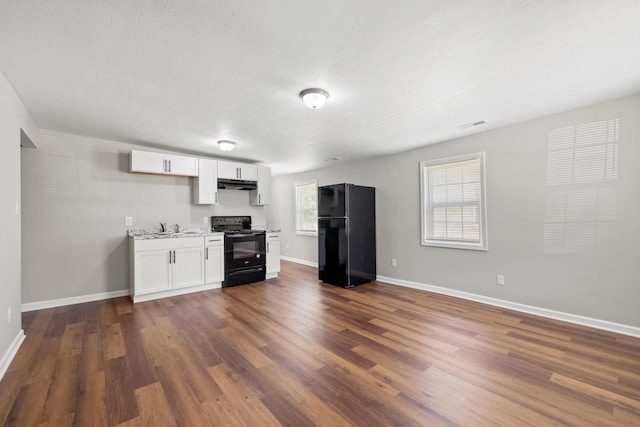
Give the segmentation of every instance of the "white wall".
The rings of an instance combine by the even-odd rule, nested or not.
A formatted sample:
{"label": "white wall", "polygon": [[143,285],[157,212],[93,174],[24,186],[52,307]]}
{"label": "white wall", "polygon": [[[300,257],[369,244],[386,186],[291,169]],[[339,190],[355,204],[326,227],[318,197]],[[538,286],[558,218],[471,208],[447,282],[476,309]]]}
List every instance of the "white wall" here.
{"label": "white wall", "polygon": [[[159,222],[184,226],[204,226],[202,217],[214,215],[251,215],[255,225],[266,225],[265,207],[250,206],[249,191],[219,190],[219,205],[193,205],[192,190],[193,183],[191,178],[134,174],[129,173],[131,149],[146,149],[132,144],[96,139],[43,130],[38,150],[24,150],[22,160],[23,227],[22,303],[31,303],[98,294],[128,289],[128,242],[126,236],[127,228],[159,228]],[[124,216],[133,216],[134,227],[124,227]]]}
{"label": "white wall", "polygon": [[[640,327],[640,278],[640,263],[638,259],[640,196],[640,169],[637,164],[640,154],[640,96],[634,96],[466,137],[398,154],[349,163],[302,174],[280,176],[273,179],[273,203],[268,209],[269,227],[282,228],[282,255],[317,263],[316,237],[295,236],[294,182],[317,178],[319,185],[345,182],[376,187],[378,275],[402,280],[443,287],[484,296],[632,326]],[[420,246],[419,161],[479,151],[486,151],[489,252],[485,252],[426,247]],[[605,120],[620,119],[619,157],[617,177],[606,182],[562,187],[547,186],[548,137],[553,129]],[[560,189],[579,194],[602,186],[614,191],[613,220],[609,221],[608,236],[603,233],[593,242],[588,241],[595,222],[587,223],[583,232],[571,237],[574,243],[583,239],[581,248],[558,253],[550,250],[550,240],[545,241],[545,203],[550,194]],[[496,274],[505,274],[506,286],[496,286]],[[397,258],[397,268],[391,266],[391,258]],[[590,207],[578,211],[589,214]]]}
{"label": "white wall", "polygon": [[[21,323],[20,231],[20,134],[21,128],[33,142],[38,143],[37,129],[19,98],[2,73],[0,71],[0,158],[3,164],[0,170],[0,329],[0,378],[10,359],[12,350],[16,349],[17,340],[22,336]],[[10,308],[12,315],[10,321],[7,314]],[[16,215],[16,202],[18,206],[18,212]]]}

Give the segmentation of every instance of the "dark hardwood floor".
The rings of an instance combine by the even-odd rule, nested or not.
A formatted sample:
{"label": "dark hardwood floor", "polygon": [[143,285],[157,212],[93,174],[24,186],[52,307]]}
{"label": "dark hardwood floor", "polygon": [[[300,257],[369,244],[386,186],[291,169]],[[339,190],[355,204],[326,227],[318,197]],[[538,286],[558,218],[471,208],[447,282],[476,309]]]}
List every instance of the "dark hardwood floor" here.
{"label": "dark hardwood floor", "polygon": [[0,384],[0,420],[4,425],[153,426],[450,426],[520,426],[525,425],[640,426],[640,339],[610,333],[421,291],[376,282],[347,290],[318,283],[314,268],[285,262],[279,279],[132,305],[127,297],[25,313],[22,322],[27,337]]}

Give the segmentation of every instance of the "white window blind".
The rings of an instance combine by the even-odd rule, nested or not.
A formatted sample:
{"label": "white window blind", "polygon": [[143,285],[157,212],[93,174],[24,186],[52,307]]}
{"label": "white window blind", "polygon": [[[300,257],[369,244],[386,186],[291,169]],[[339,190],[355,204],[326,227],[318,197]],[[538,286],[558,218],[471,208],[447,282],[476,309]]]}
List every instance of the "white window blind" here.
{"label": "white window blind", "polygon": [[545,205],[544,251],[548,253],[584,253],[616,235],[618,197],[617,186],[620,134],[620,118],[580,124],[551,130],[548,139],[547,164],[547,190]]}
{"label": "white window blind", "polygon": [[305,235],[317,235],[317,184],[315,180],[309,181],[295,183],[296,213],[296,234]]}
{"label": "white window blind", "polygon": [[422,245],[487,250],[486,225],[484,198],[484,153],[476,153],[467,155],[429,161],[420,162],[421,180],[422,224]]}

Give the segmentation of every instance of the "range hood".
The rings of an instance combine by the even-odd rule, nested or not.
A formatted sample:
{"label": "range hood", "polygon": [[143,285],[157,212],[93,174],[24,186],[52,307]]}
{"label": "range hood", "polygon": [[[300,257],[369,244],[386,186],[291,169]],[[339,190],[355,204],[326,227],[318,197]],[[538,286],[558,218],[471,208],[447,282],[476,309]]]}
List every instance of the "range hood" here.
{"label": "range hood", "polygon": [[224,189],[247,190],[255,190],[257,187],[257,182],[255,181],[242,180],[222,178],[218,178],[218,182],[217,187],[220,189]]}

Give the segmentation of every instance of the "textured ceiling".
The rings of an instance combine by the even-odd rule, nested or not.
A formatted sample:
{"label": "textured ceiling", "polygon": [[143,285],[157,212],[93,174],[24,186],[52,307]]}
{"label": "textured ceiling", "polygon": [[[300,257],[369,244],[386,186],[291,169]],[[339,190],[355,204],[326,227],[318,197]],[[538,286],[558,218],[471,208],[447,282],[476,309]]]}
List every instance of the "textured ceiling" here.
{"label": "textured ceiling", "polygon": [[[640,0],[445,0],[395,0],[274,0],[268,1],[128,0],[0,0],[0,69],[14,87],[40,128],[214,156],[222,156],[215,143],[218,139],[234,139],[239,145],[229,156],[271,165],[277,175],[326,166],[329,158],[340,157],[343,161],[396,152],[634,93],[640,92]],[[297,96],[301,89],[320,86],[331,93],[326,107],[310,111]],[[485,120],[487,124],[461,131],[458,125]]]}

